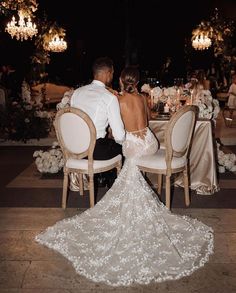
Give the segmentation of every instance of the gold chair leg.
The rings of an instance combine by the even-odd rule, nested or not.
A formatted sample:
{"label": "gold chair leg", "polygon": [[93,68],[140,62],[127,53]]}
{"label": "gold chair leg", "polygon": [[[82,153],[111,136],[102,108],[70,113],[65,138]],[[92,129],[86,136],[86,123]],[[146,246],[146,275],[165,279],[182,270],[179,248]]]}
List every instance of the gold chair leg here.
{"label": "gold chair leg", "polygon": [[190,204],[189,190],[189,186],[188,173],[187,166],[186,168],[183,172],[184,178],[183,177],[184,181],[184,188],[185,198],[185,202],[186,206],[189,206]]}
{"label": "gold chair leg", "polygon": [[62,208],[65,209],[66,207],[67,196],[68,182],[68,172],[63,171],[65,172],[64,173],[63,188],[62,203]]}
{"label": "gold chair leg", "polygon": [[93,174],[89,174],[89,187],[90,203],[90,207],[94,207],[94,201],[95,203],[94,194],[94,178]]}
{"label": "gold chair leg", "polygon": [[79,187],[80,195],[84,195],[83,180],[83,174],[79,173],[81,174],[77,174],[79,175]]}
{"label": "gold chair leg", "polygon": [[166,206],[169,210],[170,208],[170,176],[166,176]]}
{"label": "gold chair leg", "polygon": [[158,194],[161,195],[162,185],[162,174],[158,174],[158,178],[157,183],[158,184],[157,189]]}

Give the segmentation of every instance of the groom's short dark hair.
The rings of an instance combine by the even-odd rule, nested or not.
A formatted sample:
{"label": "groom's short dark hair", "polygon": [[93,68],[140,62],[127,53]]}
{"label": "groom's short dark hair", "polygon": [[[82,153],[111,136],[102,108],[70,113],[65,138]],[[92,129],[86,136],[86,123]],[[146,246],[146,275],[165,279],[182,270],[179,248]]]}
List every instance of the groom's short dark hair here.
{"label": "groom's short dark hair", "polygon": [[113,68],[113,61],[108,57],[99,57],[101,58],[97,58],[94,63],[92,68],[93,72],[93,75],[96,75],[98,72],[103,70],[106,69],[112,70]]}

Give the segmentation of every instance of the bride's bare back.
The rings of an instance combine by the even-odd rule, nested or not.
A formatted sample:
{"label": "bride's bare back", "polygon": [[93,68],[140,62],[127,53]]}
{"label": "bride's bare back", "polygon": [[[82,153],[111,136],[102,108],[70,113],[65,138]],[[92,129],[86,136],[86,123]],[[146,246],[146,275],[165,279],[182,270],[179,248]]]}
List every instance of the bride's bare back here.
{"label": "bride's bare back", "polygon": [[130,132],[134,132],[145,129],[146,128],[148,123],[147,114],[147,107],[145,97],[137,93],[130,93],[124,92],[124,94],[119,97],[120,106],[121,114],[126,131]]}

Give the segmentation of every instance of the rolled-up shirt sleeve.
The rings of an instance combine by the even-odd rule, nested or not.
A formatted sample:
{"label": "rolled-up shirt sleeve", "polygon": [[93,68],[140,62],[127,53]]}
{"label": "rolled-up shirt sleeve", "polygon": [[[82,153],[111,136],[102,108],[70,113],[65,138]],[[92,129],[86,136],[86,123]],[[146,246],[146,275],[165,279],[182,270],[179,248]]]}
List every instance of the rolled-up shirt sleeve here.
{"label": "rolled-up shirt sleeve", "polygon": [[125,137],[125,132],[123,122],[121,118],[119,103],[116,96],[114,96],[107,108],[108,114],[108,121],[110,126],[112,130],[112,134],[116,142],[120,144],[124,141]]}

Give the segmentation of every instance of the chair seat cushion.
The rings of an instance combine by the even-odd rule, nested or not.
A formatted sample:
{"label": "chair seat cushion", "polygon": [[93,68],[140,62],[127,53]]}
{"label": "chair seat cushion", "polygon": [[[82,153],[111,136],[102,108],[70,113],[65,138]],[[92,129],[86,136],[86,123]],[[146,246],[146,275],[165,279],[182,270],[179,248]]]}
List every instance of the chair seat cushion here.
{"label": "chair seat cushion", "polygon": [[[165,153],[165,149],[159,149],[155,154],[151,155],[144,156],[139,159],[137,164],[138,166],[147,168],[164,170],[168,167],[166,166]],[[179,168],[183,167],[186,163],[186,157],[182,157],[178,158],[177,157],[173,157],[171,167],[173,169]]]}
{"label": "chair seat cushion", "polygon": [[[88,160],[86,159],[77,159],[69,158],[66,163],[66,167],[69,168],[79,169],[84,170],[88,170]],[[93,166],[94,170],[102,168],[105,168],[118,162],[121,161],[122,157],[121,155],[117,155],[117,156],[111,159],[107,160],[94,160],[93,163],[94,163]]]}

